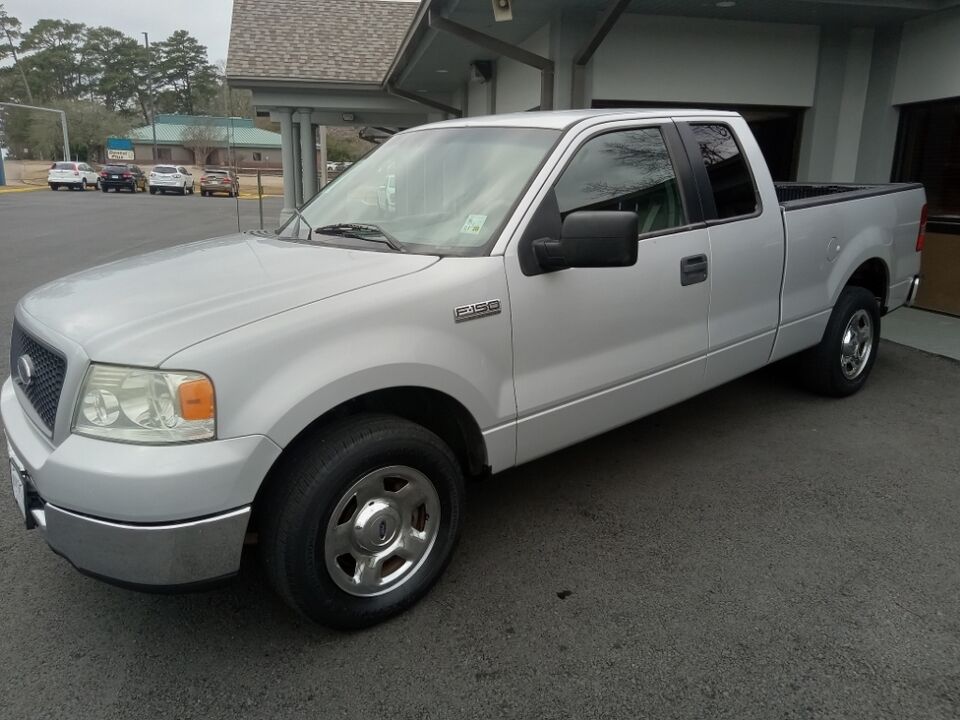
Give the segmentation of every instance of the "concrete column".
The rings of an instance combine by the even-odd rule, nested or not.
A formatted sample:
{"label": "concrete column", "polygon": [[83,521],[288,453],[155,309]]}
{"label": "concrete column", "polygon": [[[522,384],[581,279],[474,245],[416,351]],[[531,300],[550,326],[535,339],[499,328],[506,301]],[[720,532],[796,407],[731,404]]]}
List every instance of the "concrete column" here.
{"label": "concrete column", "polygon": [[857,173],[858,159],[870,73],[870,66],[873,47],[873,31],[869,29],[832,29],[822,28],[821,33],[816,86],[813,106],[805,115],[799,163],[798,179],[802,181],[853,182]]}
{"label": "concrete column", "polygon": [[294,155],[294,142],[292,116],[292,111],[288,108],[283,108],[278,111],[280,116],[281,140],[281,154],[283,177],[283,206],[280,217],[281,224],[292,215],[296,206]]}
{"label": "concrete column", "polygon": [[303,204],[303,180],[301,154],[301,135],[300,131],[301,127],[301,122],[294,121],[293,126],[293,135],[294,139],[293,146],[294,160],[293,158],[294,176],[294,185],[296,204],[298,208]]}
{"label": "concrete column", "polygon": [[899,110],[893,103],[893,92],[901,42],[901,28],[896,25],[876,28],[870,74],[870,78],[864,110],[865,123],[862,128],[856,177],[856,182],[869,183],[886,183],[891,179],[899,122]]}
{"label": "concrete column", "polygon": [[328,181],[327,164],[327,139],[326,126],[321,126],[317,125],[314,131],[315,137],[319,137],[319,187],[324,188]]}
{"label": "concrete column", "polygon": [[316,158],[316,146],[314,126],[309,109],[300,109],[300,151],[302,166],[302,193],[304,202],[313,197],[317,192],[316,181],[317,177]]}

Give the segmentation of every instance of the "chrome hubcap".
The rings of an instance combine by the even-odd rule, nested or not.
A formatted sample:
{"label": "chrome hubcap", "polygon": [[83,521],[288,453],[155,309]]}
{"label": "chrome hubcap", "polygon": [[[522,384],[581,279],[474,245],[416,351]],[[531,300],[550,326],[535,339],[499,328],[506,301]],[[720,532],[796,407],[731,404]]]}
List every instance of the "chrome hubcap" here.
{"label": "chrome hubcap", "polygon": [[424,474],[407,466],[389,466],[369,473],[356,482],[341,498],[334,509],[326,530],[324,546],[325,566],[332,579],[343,590],[355,596],[375,596],[391,591],[405,582],[417,572],[432,551],[439,530],[440,518],[440,502],[435,487]]}
{"label": "chrome hubcap", "polygon": [[841,351],[841,368],[845,377],[851,380],[857,378],[863,371],[869,359],[872,350],[873,340],[872,320],[870,315],[865,309],[860,309],[853,314],[842,336]]}

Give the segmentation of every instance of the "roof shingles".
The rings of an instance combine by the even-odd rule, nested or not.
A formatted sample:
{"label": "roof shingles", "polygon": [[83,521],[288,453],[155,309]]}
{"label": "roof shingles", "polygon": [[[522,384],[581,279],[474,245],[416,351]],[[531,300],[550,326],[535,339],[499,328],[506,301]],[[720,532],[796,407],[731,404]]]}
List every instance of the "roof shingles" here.
{"label": "roof shingles", "polygon": [[323,82],[382,83],[418,7],[418,3],[395,0],[234,0],[226,76],[231,79],[251,79]]}

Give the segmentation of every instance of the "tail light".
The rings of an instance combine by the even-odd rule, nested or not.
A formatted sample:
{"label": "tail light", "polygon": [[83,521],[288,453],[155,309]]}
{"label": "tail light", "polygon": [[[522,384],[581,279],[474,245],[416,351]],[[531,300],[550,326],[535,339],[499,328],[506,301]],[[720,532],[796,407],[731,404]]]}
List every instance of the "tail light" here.
{"label": "tail light", "polygon": [[229,184],[230,182],[231,181],[227,178],[225,178],[221,181],[225,184]]}
{"label": "tail light", "polygon": [[108,177],[108,173],[105,171],[101,171],[100,175],[102,178],[106,178]]}
{"label": "tail light", "polygon": [[928,220],[928,207],[926,203],[922,208],[918,233],[916,244],[916,252],[922,252],[924,248],[927,222]]}
{"label": "tail light", "polygon": [[80,175],[79,171],[74,171],[73,175],[75,176],[79,176]]}
{"label": "tail light", "polygon": [[124,172],[126,173],[123,173],[123,178],[128,179],[132,177],[132,174],[128,172]]}
{"label": "tail light", "polygon": [[200,178],[201,183],[206,182],[207,180],[206,176],[201,176],[201,180]]}

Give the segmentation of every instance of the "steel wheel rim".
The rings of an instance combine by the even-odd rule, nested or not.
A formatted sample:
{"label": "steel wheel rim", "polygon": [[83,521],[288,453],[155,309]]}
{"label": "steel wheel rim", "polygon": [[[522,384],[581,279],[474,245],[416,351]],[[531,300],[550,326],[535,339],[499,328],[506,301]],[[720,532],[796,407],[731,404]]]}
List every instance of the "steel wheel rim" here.
{"label": "steel wheel rim", "polygon": [[372,597],[392,591],[411,579],[423,565],[435,546],[440,524],[440,499],[433,484],[422,472],[407,466],[395,465],[378,469],[364,475],[341,496],[328,521],[323,546],[324,564],[329,575],[339,588],[353,596]]}
{"label": "steel wheel rim", "polygon": [[841,369],[846,379],[853,380],[860,376],[864,370],[871,355],[873,343],[873,325],[871,316],[867,310],[859,309],[852,316],[841,338]]}

